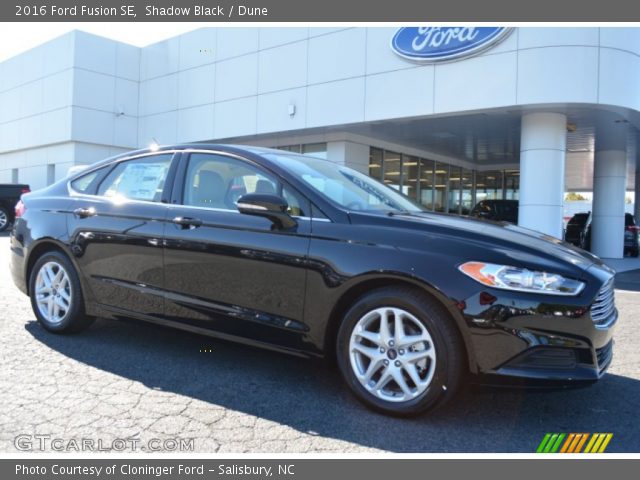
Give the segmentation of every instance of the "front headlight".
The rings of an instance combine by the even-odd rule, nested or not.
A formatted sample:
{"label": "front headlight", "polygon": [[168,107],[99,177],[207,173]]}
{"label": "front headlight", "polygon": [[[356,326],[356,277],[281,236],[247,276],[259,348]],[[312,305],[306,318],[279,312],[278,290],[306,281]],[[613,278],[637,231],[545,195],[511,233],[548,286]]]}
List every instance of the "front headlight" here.
{"label": "front headlight", "polygon": [[554,295],[571,296],[579,294],[585,286],[583,282],[566,278],[560,275],[503,265],[472,261],[462,264],[458,268],[461,272],[482,284],[491,287],[506,290]]}

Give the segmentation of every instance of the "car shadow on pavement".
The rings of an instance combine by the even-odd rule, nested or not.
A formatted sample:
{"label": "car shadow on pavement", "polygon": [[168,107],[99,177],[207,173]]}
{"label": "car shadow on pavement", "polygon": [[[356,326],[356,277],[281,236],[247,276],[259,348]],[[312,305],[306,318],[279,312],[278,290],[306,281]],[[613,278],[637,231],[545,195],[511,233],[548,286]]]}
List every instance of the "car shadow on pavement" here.
{"label": "car shadow on pavement", "polygon": [[24,327],[37,341],[72,359],[103,371],[143,384],[149,388],[174,393],[285,425],[304,433],[394,452],[533,452],[546,432],[614,432],[614,438],[607,452],[640,452],[640,435],[637,428],[637,400],[640,396],[640,381],[610,373],[590,388],[549,391],[526,391],[475,387],[463,392],[449,405],[430,414],[410,419],[401,419],[383,416],[370,411],[354,400],[342,383],[338,373],[315,362],[146,324],[99,320],[90,328],[79,335],[63,336],[48,333],[32,320]]}

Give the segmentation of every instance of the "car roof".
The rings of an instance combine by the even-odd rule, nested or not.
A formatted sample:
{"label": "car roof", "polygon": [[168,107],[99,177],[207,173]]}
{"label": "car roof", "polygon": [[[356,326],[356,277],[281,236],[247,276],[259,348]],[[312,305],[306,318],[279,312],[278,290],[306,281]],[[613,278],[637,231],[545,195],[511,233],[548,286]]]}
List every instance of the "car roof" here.
{"label": "car roof", "polygon": [[[90,165],[90,170],[94,170],[102,166],[118,160],[149,154],[155,154],[167,151],[200,150],[220,151],[225,153],[246,154],[255,155],[264,158],[263,155],[268,153],[281,155],[296,154],[295,152],[290,152],[273,148],[236,144],[212,143],[183,143],[179,144],[172,144],[159,146],[155,148],[150,147],[142,149],[127,151],[111,157],[106,158]],[[268,159],[264,159],[272,163]]]}

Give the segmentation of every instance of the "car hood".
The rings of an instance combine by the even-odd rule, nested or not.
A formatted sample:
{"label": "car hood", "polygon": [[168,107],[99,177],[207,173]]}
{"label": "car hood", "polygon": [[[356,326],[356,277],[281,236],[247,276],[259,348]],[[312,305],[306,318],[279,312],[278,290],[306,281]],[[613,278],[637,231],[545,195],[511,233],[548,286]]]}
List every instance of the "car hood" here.
{"label": "car hood", "polygon": [[[488,243],[495,247],[501,246],[515,248],[523,250],[546,257],[552,257],[560,261],[569,263],[583,270],[587,269],[595,264],[605,266],[599,258],[564,241],[548,235],[505,222],[500,222],[453,215],[436,213],[420,212],[421,213],[393,214],[386,217],[386,221],[380,217],[380,221],[397,227],[417,229],[454,236],[458,236]],[[374,215],[365,215],[371,217]]]}

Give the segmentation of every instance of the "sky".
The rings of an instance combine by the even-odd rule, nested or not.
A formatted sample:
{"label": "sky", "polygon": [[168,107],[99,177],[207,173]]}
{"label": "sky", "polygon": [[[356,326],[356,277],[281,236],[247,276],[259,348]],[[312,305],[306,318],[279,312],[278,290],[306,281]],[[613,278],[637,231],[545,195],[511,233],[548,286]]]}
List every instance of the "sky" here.
{"label": "sky", "polygon": [[204,24],[171,22],[156,23],[152,22],[120,23],[106,22],[86,23],[63,22],[55,23],[0,23],[0,62],[73,30],[80,30],[138,46],[145,46],[207,25]]}

